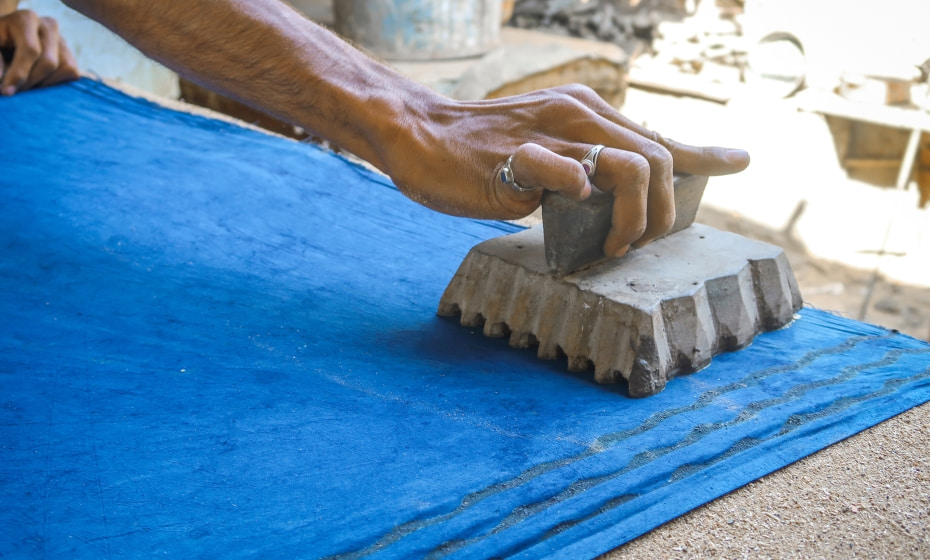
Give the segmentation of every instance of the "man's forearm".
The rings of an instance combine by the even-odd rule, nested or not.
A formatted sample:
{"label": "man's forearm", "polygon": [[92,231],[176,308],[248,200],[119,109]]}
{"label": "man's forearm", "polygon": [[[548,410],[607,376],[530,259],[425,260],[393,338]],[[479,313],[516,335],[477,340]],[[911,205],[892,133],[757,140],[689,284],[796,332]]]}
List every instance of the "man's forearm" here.
{"label": "man's forearm", "polygon": [[307,129],[364,158],[383,169],[382,147],[408,111],[417,112],[415,104],[435,96],[427,89],[405,79],[351,47],[330,32],[311,22],[278,0],[220,0],[193,2],[153,2],[138,0],[64,0],[67,4],[109,27],[145,53],[188,78]]}
{"label": "man's forearm", "polygon": [[[578,85],[478,101],[455,101],[408,79],[361,53],[328,31],[316,25],[279,0],[189,0],[182,2],[152,2],[148,0],[63,0],[68,4],[110,28],[148,55],[195,81],[306,129],[369,161],[387,174],[400,190],[419,203],[449,214],[479,218],[518,218],[536,210],[546,189],[579,199],[589,195],[594,186],[614,193],[613,224],[604,246],[605,254],[618,256],[665,233],[674,221],[673,170],[694,174],[719,174],[739,171],[749,163],[745,151],[690,146],[667,140],[620,115],[591,89]],[[605,145],[596,174],[588,175],[580,160],[595,145]]]}

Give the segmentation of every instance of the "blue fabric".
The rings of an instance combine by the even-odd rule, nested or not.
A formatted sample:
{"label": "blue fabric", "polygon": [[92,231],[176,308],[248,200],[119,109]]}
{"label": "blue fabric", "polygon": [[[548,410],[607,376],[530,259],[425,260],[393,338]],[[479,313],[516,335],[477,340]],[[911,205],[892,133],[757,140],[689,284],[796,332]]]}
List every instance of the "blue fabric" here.
{"label": "blue fabric", "polygon": [[566,371],[564,362],[547,362],[434,315],[441,293],[471,245],[515,229],[511,225],[446,217],[411,203],[381,177],[328,152],[209,119],[173,112],[86,80],[0,100],[0,556],[94,558],[111,555],[238,558],[254,556],[376,558],[595,557],[703,503],[930,398],[930,345],[883,329],[806,308],[790,327],[763,335],[741,352],[719,356],[708,369],[672,381],[661,395],[639,400]]}

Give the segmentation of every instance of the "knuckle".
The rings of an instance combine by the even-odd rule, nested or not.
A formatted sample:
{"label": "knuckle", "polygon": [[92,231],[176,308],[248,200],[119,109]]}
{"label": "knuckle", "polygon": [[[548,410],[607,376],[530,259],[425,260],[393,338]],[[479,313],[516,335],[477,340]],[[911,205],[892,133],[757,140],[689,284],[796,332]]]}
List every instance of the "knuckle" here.
{"label": "knuckle", "polygon": [[24,10],[19,10],[11,14],[11,19],[18,23],[33,23],[38,21],[39,17],[36,13],[31,10],[27,9],[22,9]]}
{"label": "knuckle", "polygon": [[631,184],[644,189],[648,184],[651,172],[651,166],[649,161],[643,156],[639,154],[631,153],[628,158],[624,161],[624,172],[631,180]]}
{"label": "knuckle", "polygon": [[725,156],[719,148],[705,146],[700,148],[701,160],[708,162],[714,162],[721,161],[725,160]]}
{"label": "knuckle", "polygon": [[48,17],[42,17],[40,20],[42,25],[48,30],[52,31],[57,33],[59,28],[56,20],[52,18]]}
{"label": "knuckle", "polygon": [[38,59],[41,55],[41,50],[36,46],[29,43],[17,46],[17,54],[21,56],[26,60],[34,61]]}
{"label": "knuckle", "polygon": [[559,86],[555,88],[565,95],[580,100],[586,100],[590,99],[592,95],[596,95],[593,89],[584,84],[578,83],[572,83]]}
{"label": "knuckle", "polygon": [[642,155],[650,164],[656,170],[663,173],[669,170],[673,167],[673,158],[671,152],[658,142],[650,142],[642,149]]}
{"label": "knuckle", "polygon": [[514,161],[519,161],[524,159],[533,155],[534,145],[528,142],[523,144],[516,148],[512,154]]}
{"label": "knuckle", "polygon": [[573,112],[578,110],[580,106],[579,100],[573,95],[564,91],[560,91],[551,98],[551,103],[550,108],[555,112],[564,118],[565,112]]}
{"label": "knuckle", "polygon": [[654,130],[646,130],[643,135],[649,140],[658,144],[664,145],[666,142],[665,138],[658,132]]}

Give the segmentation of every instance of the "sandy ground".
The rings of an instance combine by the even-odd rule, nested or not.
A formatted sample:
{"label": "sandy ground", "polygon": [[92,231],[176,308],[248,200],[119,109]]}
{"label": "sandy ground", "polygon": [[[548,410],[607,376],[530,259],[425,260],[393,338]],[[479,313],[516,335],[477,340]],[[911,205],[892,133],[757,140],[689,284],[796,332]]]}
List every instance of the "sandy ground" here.
{"label": "sandy ground", "polygon": [[928,453],[930,405],[923,405],[800,461],[701,507],[604,556],[610,560],[676,558],[836,558],[922,559],[930,557],[930,460]]}
{"label": "sandy ground", "polygon": [[[714,144],[750,149],[754,163],[741,175],[710,180],[698,221],[785,247],[807,305],[895,329],[925,340],[930,335],[930,210],[918,210],[914,185],[906,192],[883,189],[848,179],[838,164],[832,138],[823,116],[799,111],[791,101],[736,100],[728,106],[693,99],[677,98],[631,89],[623,113],[673,138],[697,144]],[[907,412],[711,502],[604,556],[611,560],[647,558],[930,558],[930,403]]]}

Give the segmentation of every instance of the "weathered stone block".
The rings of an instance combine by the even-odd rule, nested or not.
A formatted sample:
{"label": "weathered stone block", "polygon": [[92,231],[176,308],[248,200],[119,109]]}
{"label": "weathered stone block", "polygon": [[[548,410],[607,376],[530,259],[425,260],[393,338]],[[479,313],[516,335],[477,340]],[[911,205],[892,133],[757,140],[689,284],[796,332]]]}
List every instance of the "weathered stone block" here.
{"label": "weathered stone block", "polygon": [[639,397],[658,393],[673,376],[696,371],[708,365],[714,355],[748,345],[758,333],[786,325],[803,303],[784,251],[778,247],[697,224],[622,257],[602,262],[581,271],[560,277],[553,274],[546,263],[542,227],[537,227],[480,243],[469,252],[441,298],[438,315],[459,316],[463,326],[482,326],[487,336],[508,336],[511,347],[528,348],[538,344],[537,354],[540,359],[566,358],[569,371],[593,370],[598,383],[628,382],[630,395]]}

